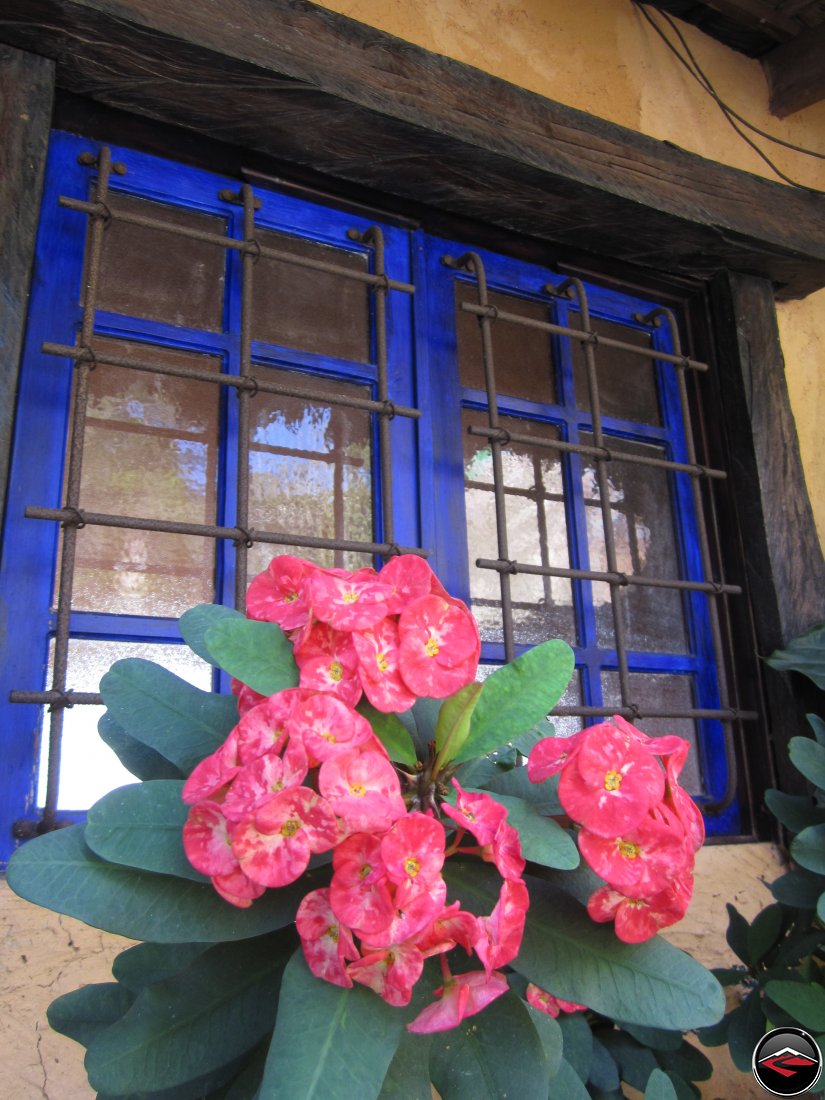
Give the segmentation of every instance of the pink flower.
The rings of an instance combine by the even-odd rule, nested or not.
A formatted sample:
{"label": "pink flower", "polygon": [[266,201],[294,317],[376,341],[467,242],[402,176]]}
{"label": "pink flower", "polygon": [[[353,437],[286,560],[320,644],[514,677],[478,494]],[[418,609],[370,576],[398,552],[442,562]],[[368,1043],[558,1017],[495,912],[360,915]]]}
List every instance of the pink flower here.
{"label": "pink flower", "polygon": [[265,886],[283,886],[295,881],[306,870],[311,855],[332,849],[340,838],[336,818],[329,804],[308,787],[296,787],[287,789],[273,796],[258,807],[256,811],[237,825],[232,837],[232,845],[241,867],[250,879]]}
{"label": "pink flower", "polygon": [[420,812],[412,812],[398,820],[384,837],[381,843],[381,854],[391,883],[420,886],[439,875],[445,858],[445,834],[443,826],[436,820]]}
{"label": "pink flower", "polygon": [[447,891],[446,884],[442,876],[438,875],[421,884],[403,883],[395,887],[394,902],[394,915],[388,926],[378,933],[368,935],[362,938],[362,946],[367,949],[399,944],[418,937],[435,919],[444,909]]}
{"label": "pink flower", "polygon": [[398,614],[410,603],[417,598],[433,593],[432,583],[435,575],[425,560],[417,555],[397,555],[389,560],[379,573],[379,579],[392,588],[392,595],[388,601],[388,610],[390,614]]}
{"label": "pink flower", "polygon": [[569,737],[552,736],[544,738],[535,745],[530,752],[527,763],[528,777],[532,783],[538,783],[557,774],[575,757],[582,743],[584,730]]}
{"label": "pink flower", "polygon": [[287,689],[267,698],[249,710],[241,719],[237,727],[238,751],[241,763],[246,764],[257,758],[270,753],[280,753],[285,745],[288,734],[288,724],[294,708],[307,694],[299,689]]}
{"label": "pink flower", "polygon": [[461,602],[434,595],[427,595],[413,601],[402,613],[399,620],[399,662],[403,679],[410,691],[419,696],[443,698],[454,693],[474,679],[480,654],[480,639],[475,621],[469,611]]}
{"label": "pink flower", "polygon": [[220,805],[214,802],[205,801],[192,806],[183,829],[183,846],[188,859],[195,869],[209,876],[230,874],[238,868],[238,861],[233,851],[230,832],[231,827]]}
{"label": "pink flower", "polygon": [[318,693],[306,694],[297,704],[291,714],[288,728],[291,737],[300,738],[313,764],[330,759],[338,754],[370,741],[372,737],[372,729],[367,720],[334,696]]}
{"label": "pink flower", "polygon": [[664,889],[669,880],[685,870],[688,857],[684,843],[684,836],[660,821],[649,816],[625,833],[612,837],[602,837],[582,829],[578,838],[580,851],[592,869],[612,887],[639,897],[648,897]]}
{"label": "pink flower", "polygon": [[364,569],[338,576],[331,571],[317,570],[309,580],[309,592],[313,616],[321,621],[329,624],[337,630],[346,631],[363,630],[376,624],[387,615],[387,603],[393,594],[390,586],[380,581],[373,570]]}
{"label": "pink flower", "polygon": [[241,717],[254,706],[263,701],[267,697],[262,695],[240,681],[233,677],[231,681],[231,687],[232,693],[236,696],[239,716]]}
{"label": "pink flower", "polygon": [[450,977],[436,993],[439,1000],[425,1008],[407,1027],[410,1032],[422,1034],[449,1030],[459,1025],[462,1020],[481,1011],[490,1003],[508,991],[507,981],[503,974],[496,972],[488,975],[483,971],[475,971]]}
{"label": "pink flower", "polygon": [[196,765],[184,785],[181,798],[188,805],[206,800],[219,801],[221,790],[231,782],[240,770],[238,731],[236,726],[230,733],[222,746]]}
{"label": "pink flower", "polygon": [[341,818],[346,831],[356,833],[373,831],[382,832],[406,814],[406,806],[400,792],[400,783],[395,769],[384,754],[373,751],[360,751],[356,749],[341,752],[324,761],[319,772],[319,788],[336,815]]}
{"label": "pink flower", "polygon": [[394,617],[386,617],[370,628],[352,633],[352,638],[358,659],[358,671],[364,691],[372,705],[384,713],[401,712],[409,709],[415,702],[417,697],[408,689],[402,677],[399,665],[399,639],[397,622]]}
{"label": "pink flower", "polygon": [[527,983],[526,998],[528,1003],[538,1010],[543,1012],[553,1017],[557,1017],[561,1011],[569,1013],[586,1010],[586,1006],[573,1002],[569,1002],[556,997],[532,983]]}
{"label": "pink flower", "polygon": [[520,839],[517,829],[502,820],[497,829],[491,845],[485,845],[482,852],[482,857],[485,861],[494,863],[502,877],[511,881],[519,881],[527,863],[521,854]]}
{"label": "pink flower", "polygon": [[245,766],[233,780],[222,805],[226,817],[236,822],[252,813],[262,802],[285,788],[299,786],[307,775],[306,756],[300,762],[294,753],[285,759],[273,754],[258,757]]}
{"label": "pink flower", "polygon": [[501,887],[499,899],[491,915],[478,919],[478,936],[474,946],[477,954],[488,974],[515,958],[520,948],[529,904],[529,893],[523,881],[513,881],[505,880]]}
{"label": "pink flower", "polygon": [[423,969],[424,957],[418,948],[413,944],[401,943],[365,954],[361,959],[350,964],[347,970],[351,979],[369,987],[377,993],[388,1003],[395,1006],[403,1006],[408,1004],[411,998],[413,987],[418,980]]}
{"label": "pink flower", "polygon": [[238,866],[232,871],[226,874],[212,876],[211,881],[216,892],[229,903],[239,908],[249,908],[254,900],[261,896],[265,891],[265,886],[252,882]]}
{"label": "pink flower", "polygon": [[589,899],[587,907],[589,916],[596,922],[615,920],[616,937],[627,943],[641,943],[655,935],[661,928],[670,926],[681,920],[688,908],[692,890],[692,878],[689,873],[673,879],[666,888],[650,897],[639,897],[629,896],[608,886],[601,887]]}
{"label": "pink flower", "polygon": [[468,954],[472,952],[479,933],[479,919],[472,914],[460,909],[460,902],[456,901],[451,905],[443,909],[427,928],[416,937],[416,944],[426,957],[447,952],[457,945],[462,946]]}
{"label": "pink flower", "polygon": [[566,813],[591,832],[606,837],[616,836],[633,827],[642,819],[651,807],[660,801],[664,792],[664,773],[654,756],[645,749],[635,737],[609,723],[587,728],[575,758],[563,768],[559,783],[559,798]]}
{"label": "pink flower", "polygon": [[247,616],[254,620],[276,622],[283,630],[288,631],[304,626],[309,619],[309,606],[306,597],[306,579],[319,568],[311,562],[288,555],[279,555],[272,560],[266,570],[252,581],[247,592]]}
{"label": "pink flower", "polygon": [[446,802],[442,803],[442,809],[459,827],[470,831],[481,845],[491,845],[498,828],[507,815],[507,809],[486,793],[465,792],[454,777],[452,783],[457,793],[456,807]]}
{"label": "pink flower", "polygon": [[310,970],[315,976],[336,985],[348,988],[352,986],[352,981],[347,973],[346,964],[358,959],[359,955],[350,930],[337,919],[330,906],[328,888],[309,892],[301,902],[296,917],[296,925],[302,944],[303,952]]}
{"label": "pink flower", "polygon": [[334,871],[329,890],[330,905],[337,918],[360,935],[378,934],[388,927],[395,914],[395,908],[380,851],[380,838],[367,833],[350,835],[336,847],[333,856]]}

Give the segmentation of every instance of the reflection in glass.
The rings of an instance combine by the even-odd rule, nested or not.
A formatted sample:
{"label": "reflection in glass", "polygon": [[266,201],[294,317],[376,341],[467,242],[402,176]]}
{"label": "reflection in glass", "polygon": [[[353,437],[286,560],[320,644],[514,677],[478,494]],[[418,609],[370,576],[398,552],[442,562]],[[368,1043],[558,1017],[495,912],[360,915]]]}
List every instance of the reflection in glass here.
{"label": "reflection in glass", "polygon": [[[561,465],[558,453],[548,449],[512,443],[502,452],[509,557],[527,564],[570,567],[564,509]],[[484,641],[501,642],[503,637],[499,573],[475,567],[476,558],[498,558],[491,448],[483,436],[469,435],[468,426],[487,424],[486,414],[468,410],[463,413],[465,481],[465,502],[470,568],[471,603]],[[560,637],[572,643],[576,634],[570,581],[561,578],[516,574],[510,580],[514,614],[514,638],[517,644],[535,644],[551,637]],[[556,437],[557,431],[552,425],[513,418],[501,418],[501,426],[515,433]]]}
{"label": "reflection in glass", "polygon": [[[59,811],[85,810],[106,793],[119,786],[136,781],[97,734],[97,722],[106,709],[102,706],[79,705],[64,712],[64,718],[58,804]],[[212,669],[186,646],[73,639],[69,643],[68,682],[75,691],[97,693],[101,678],[115,661],[129,657],[138,657],[158,663],[188,682],[206,691],[211,690]],[[48,719],[44,711],[43,731],[38,776],[37,805],[42,806],[45,799],[47,775]],[[48,680],[51,683],[53,658],[50,654]]]}
{"label": "reflection in glass", "polygon": [[[646,708],[659,710],[668,709],[678,712],[695,709],[693,679],[690,675],[641,673],[629,673],[631,698],[629,702],[635,703],[643,714]],[[694,795],[701,793],[701,764],[698,757],[696,721],[689,718],[645,718],[638,721],[637,726],[650,736],[660,736],[670,732],[684,738],[691,744],[691,750],[680,778],[681,785],[690,793]],[[602,687],[605,706],[621,706],[621,699],[618,672],[604,672],[602,676]]]}
{"label": "reflection in glass", "polygon": [[[90,375],[80,499],[81,508],[94,512],[197,523],[215,523],[219,419],[219,389],[216,385],[100,364]],[[111,613],[168,617],[176,616],[194,604],[214,599],[214,540],[199,537],[89,526],[78,532],[73,608]],[[96,338],[97,351],[129,356],[165,365],[218,372],[220,364],[215,358],[141,344]]]}
{"label": "reflection in glass", "polygon": [[[313,400],[285,397],[259,392],[250,406],[252,420],[250,444],[250,525],[261,530],[328,538],[373,541],[370,416],[369,412],[332,405],[321,396]],[[258,544],[249,552],[249,576],[264,570],[275,553],[295,553],[323,565],[354,569],[373,564],[370,556],[337,550],[316,550]],[[369,387],[257,367],[256,374],[271,381],[295,384],[298,377],[301,385],[318,394],[335,393],[370,398]]]}
{"label": "reflection in glass", "polygon": [[[653,425],[661,424],[655,366],[652,359],[623,350],[600,344],[595,349],[596,374],[602,415]],[[597,334],[640,347],[651,347],[650,335],[637,329],[591,316],[591,330]],[[584,348],[578,340],[571,338],[570,343],[573,367],[577,408],[590,409],[591,403]],[[578,327],[580,322],[579,314],[571,310],[571,327]]]}
{"label": "reflection in glass", "polygon": [[[550,334],[499,319],[491,327],[495,369],[496,389],[499,394],[545,403],[556,403],[556,394]],[[485,383],[478,316],[461,309],[461,302],[478,303],[477,286],[456,280],[455,290],[459,377],[462,386],[484,390]],[[551,320],[548,304],[492,291],[487,295],[490,305],[532,320],[547,322]]]}
{"label": "reflection in glass", "polygon": [[[660,468],[628,464],[616,459],[607,468],[612,520],[618,570],[628,574],[665,579],[680,579],[675,520],[669,474]],[[629,585],[624,591],[626,643],[629,649],[683,653],[687,651],[687,634],[682,596],[675,590]],[[588,464],[583,468],[583,489],[587,522],[590,568],[597,571],[607,571],[603,521],[595,467]],[[615,646],[610,587],[607,583],[592,583],[599,645]],[[607,444],[614,454],[629,453],[657,458],[666,458],[663,448],[611,438]],[[582,442],[592,445],[592,436],[582,434]]]}

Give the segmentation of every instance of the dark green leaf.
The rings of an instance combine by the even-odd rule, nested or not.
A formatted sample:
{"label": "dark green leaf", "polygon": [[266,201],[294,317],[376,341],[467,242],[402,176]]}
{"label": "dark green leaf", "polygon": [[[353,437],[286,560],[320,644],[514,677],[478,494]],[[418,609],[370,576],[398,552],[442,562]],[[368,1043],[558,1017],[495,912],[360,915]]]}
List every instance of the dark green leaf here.
{"label": "dark green leaf", "polygon": [[677,1100],[700,1100],[701,1096],[701,1091],[697,1086],[687,1081],[678,1074],[671,1070],[666,1070],[666,1075],[672,1084],[676,1094]]}
{"label": "dark green leaf", "polygon": [[103,742],[111,748],[125,768],[140,780],[170,779],[183,778],[182,770],[156,751],[127,733],[107,710],[100,718],[98,724],[98,732]]}
{"label": "dark green leaf", "polygon": [[46,1014],[51,1028],[86,1047],[97,1034],[118,1020],[132,1005],[135,995],[115,982],[88,985],[59,997],[50,1004]]}
{"label": "dark green leaf", "polygon": [[770,886],[771,891],[776,900],[785,905],[795,908],[812,910],[816,909],[819,898],[823,890],[823,881],[821,876],[804,870],[792,870],[774,881]]}
{"label": "dark green leaf", "polygon": [[770,810],[783,826],[793,833],[798,833],[809,826],[825,823],[825,809],[818,807],[812,797],[805,795],[790,795],[774,789],[770,789],[765,792],[765,802]]}
{"label": "dark green leaf", "polygon": [[206,647],[221,668],[262,695],[268,696],[298,685],[299,675],[294,658],[292,644],[282,630],[275,623],[233,618],[224,618],[208,628],[205,634]]}
{"label": "dark green leaf", "polygon": [[593,1056],[593,1038],[591,1030],[581,1013],[560,1015],[558,1021],[563,1037],[563,1057],[573,1068],[582,1081],[587,1082],[590,1074]]}
{"label": "dark green leaf", "polygon": [[119,983],[136,993],[150,985],[170,978],[186,967],[208,949],[208,945],[201,943],[173,943],[169,944],[149,943],[141,943],[120,953],[113,962],[112,972]]}
{"label": "dark green leaf", "polygon": [[677,1094],[673,1085],[666,1073],[660,1069],[654,1069],[648,1080],[644,1095],[644,1100],[678,1100]]}
{"label": "dark green leaf", "polygon": [[279,987],[284,966],[295,945],[295,934],[286,933],[238,943],[215,945],[177,975],[143,990],[127,1013],[91,1043],[85,1060],[91,1086],[114,1095],[131,1091],[167,1089],[220,1068],[253,1048],[274,1025]]}
{"label": "dark green leaf", "polygon": [[728,1033],[728,1046],[733,1063],[741,1071],[747,1073],[751,1071],[753,1051],[757,1043],[765,1031],[765,1021],[759,996],[759,991],[755,990],[736,1008],[731,1012]]}
{"label": "dark green leaf", "polygon": [[432,1093],[429,1070],[430,1035],[415,1035],[405,1031],[385,1076],[378,1100],[432,1100]]}
{"label": "dark green leaf", "polygon": [[263,1074],[270,1041],[267,1037],[258,1049],[249,1056],[242,1070],[232,1081],[227,1088],[221,1100],[256,1100]]}
{"label": "dark green leaf", "polygon": [[825,891],[819,897],[817,901],[816,910],[817,918],[825,925]]}
{"label": "dark green leaf", "polygon": [[619,1088],[620,1080],[618,1069],[616,1062],[607,1049],[598,1039],[594,1038],[592,1046],[592,1060],[590,1069],[589,1082],[596,1088],[606,1093],[614,1092]]}
{"label": "dark green leaf", "polygon": [[712,1073],[713,1067],[711,1062],[698,1048],[685,1039],[675,1052],[659,1053],[658,1058],[661,1066],[667,1070],[672,1071],[687,1080],[696,1081],[708,1080]]}
{"label": "dark green leaf", "polygon": [[472,718],[470,732],[461,751],[455,758],[457,762],[491,752],[543,720],[562,695],[573,673],[574,661],[572,650],[564,641],[552,640],[534,647],[512,662],[500,667],[486,679]]}
{"label": "dark green leaf", "polygon": [[806,717],[814,733],[817,742],[821,745],[825,745],[825,718],[809,712]]}
{"label": "dark green leaf", "polygon": [[729,921],[726,936],[727,943],[736,955],[747,965],[751,965],[749,938],[750,928],[748,922],[736,909],[730,902],[726,905]]}
{"label": "dark green leaf", "polygon": [[237,1060],[210,1073],[199,1076],[169,1089],[153,1090],[141,1089],[124,1094],[113,1095],[102,1093],[97,1093],[97,1100],[228,1100],[225,1086],[237,1073],[244,1060]]}
{"label": "dark green leaf", "polygon": [[417,759],[415,746],[411,736],[404,725],[395,714],[380,712],[364,697],[355,709],[368,720],[374,732],[386,749],[391,760],[414,767]]}
{"label": "dark green leaf", "polygon": [[825,623],[794,640],[782,650],[777,650],[766,659],[766,663],[780,671],[797,671],[808,677],[821,689],[825,689]]}
{"label": "dark green leaf", "polygon": [[825,1032],[825,988],[819,983],[793,981],[789,980],[785,981],[773,980],[766,984],[765,993],[773,1002],[793,1017],[799,1025],[813,1032]]}
{"label": "dark green leaf", "polygon": [[792,762],[806,779],[821,790],[825,790],[825,746],[808,737],[794,737],[789,740],[789,754]]}
{"label": "dark green leaf", "polygon": [[489,795],[508,810],[507,822],[519,831],[522,855],[528,860],[548,867],[569,870],[579,866],[579,855],[577,846],[571,837],[552,819],[538,813],[533,806],[521,799],[490,791]]}
{"label": "dark green leaf", "polygon": [[570,1064],[562,1060],[558,1072],[550,1079],[548,1100],[590,1100],[590,1096],[583,1082]]}
{"label": "dark green leaf", "polygon": [[526,767],[517,767],[507,771],[497,770],[496,774],[479,786],[487,790],[522,799],[535,807],[537,811],[549,816],[563,813],[558,797],[558,775],[537,785],[529,781]]}
{"label": "dark green leaf", "polygon": [[510,739],[513,746],[526,757],[537,743],[547,737],[555,737],[555,727],[553,723],[545,718],[531,728],[520,733]]}
{"label": "dark green leaf", "polygon": [[360,985],[347,989],[332,985],[312,976],[298,951],[288,963],[282,984],[277,1026],[270,1049],[260,1093],[267,1100],[370,1100],[379,1096],[385,1076],[399,1044],[406,1020],[404,1012],[387,1004],[372,991]]}
{"label": "dark green leaf", "polygon": [[[563,1053],[563,1037],[561,1029],[557,1021],[548,1014],[527,1005],[527,1009],[543,1048],[547,1065],[547,1072],[551,1077],[557,1073],[560,1066]],[[511,978],[521,978],[521,975],[511,975]]]}
{"label": "dark green leaf", "polygon": [[728,1041],[728,1032],[731,1018],[731,1014],[727,1014],[716,1024],[705,1028],[697,1029],[696,1034],[702,1044],[709,1047],[715,1047],[725,1045]]}
{"label": "dark green leaf", "polygon": [[157,664],[138,658],[129,658],[116,662],[101,680],[100,689],[105,703],[114,718],[130,735],[163,755],[188,775],[198,763],[222,744],[238,720],[237,707],[234,698],[201,691]]}
{"label": "dark green leaf", "polygon": [[713,968],[712,972],[722,986],[727,986],[739,984],[743,981],[748,972],[748,968],[743,965],[729,968]]}
{"label": "dark green leaf", "polygon": [[647,1027],[631,1024],[617,1020],[617,1024],[626,1031],[642,1045],[658,1051],[672,1051],[678,1049],[682,1041],[682,1031],[669,1030],[653,1027]]}
{"label": "dark green leaf", "polygon": [[806,932],[802,929],[811,927],[804,924],[803,928],[793,930],[786,938],[776,956],[774,963],[774,967],[794,968],[802,958],[810,955],[823,945],[823,936],[820,930]]}
{"label": "dark green leaf", "polygon": [[641,1045],[624,1032],[613,1030],[600,1035],[600,1040],[618,1064],[620,1069],[621,1078],[639,1091],[643,1091],[651,1072],[657,1067],[656,1058],[651,1050]]}
{"label": "dark green leaf", "polygon": [[[435,739],[437,754],[435,766],[439,767],[459,758],[470,731],[471,720],[482,691],[483,684],[474,682],[466,685],[443,703],[438,716]],[[482,753],[473,753],[472,756],[485,755]]]}
{"label": "dark green leaf", "polygon": [[210,942],[251,938],[292,923],[300,901],[310,888],[324,886],[329,877],[325,871],[306,873],[295,885],[268,892],[244,911],[222,900],[210,885],[132,869],[100,860],[83,841],[83,826],[73,826],[32,839],[14,853],[8,868],[8,884],[17,894],[34,903],[81,920],[88,924],[133,939],[167,943],[187,941]]}
{"label": "dark green leaf", "polygon": [[208,648],[205,639],[206,633],[213,625],[226,620],[245,620],[245,616],[240,612],[226,606],[211,604],[201,604],[186,611],[179,619],[179,629],[182,637],[192,651],[203,660],[214,665],[218,664]]}
{"label": "dark green leaf", "polygon": [[526,1007],[514,993],[508,992],[494,1001],[480,1013],[463,1021],[457,1028],[432,1035],[430,1067],[432,1081],[443,1100],[504,1100],[511,1097],[520,1100],[546,1100],[548,1072],[543,1048]]}
{"label": "dark green leaf", "polygon": [[782,933],[783,927],[783,909],[778,903],[767,907],[758,913],[748,931],[748,942],[749,956],[753,965],[759,963],[778,941]]}
{"label": "dark green leaf", "polygon": [[[791,843],[790,848],[791,857],[802,867],[819,875],[825,875],[825,824],[807,827],[795,837]],[[820,886],[825,889],[825,879]]]}
{"label": "dark green leaf", "polygon": [[429,744],[435,741],[435,732],[442,701],[421,696],[411,709],[398,715],[410,734],[414,742],[418,759],[426,762],[429,755]]}
{"label": "dark green leaf", "polygon": [[100,799],[89,811],[84,838],[89,848],[98,856],[113,863],[204,882],[210,881],[190,865],[183,848],[182,831],[190,808],[181,801],[182,780],[158,780],[119,788]]}

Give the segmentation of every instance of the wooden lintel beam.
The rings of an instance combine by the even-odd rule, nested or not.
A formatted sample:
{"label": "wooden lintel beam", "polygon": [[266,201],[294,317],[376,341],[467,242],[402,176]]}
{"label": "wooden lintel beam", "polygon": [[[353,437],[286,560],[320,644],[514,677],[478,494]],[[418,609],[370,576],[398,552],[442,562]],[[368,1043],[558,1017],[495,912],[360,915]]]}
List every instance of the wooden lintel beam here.
{"label": "wooden lintel beam", "polygon": [[771,113],[782,118],[825,99],[825,24],[821,24],[777,47],[762,58],[762,64],[769,84]]}
{"label": "wooden lintel beam", "polygon": [[734,21],[771,36],[778,41],[783,41],[796,35],[799,30],[799,24],[767,0],[706,0],[707,6],[726,16]]}

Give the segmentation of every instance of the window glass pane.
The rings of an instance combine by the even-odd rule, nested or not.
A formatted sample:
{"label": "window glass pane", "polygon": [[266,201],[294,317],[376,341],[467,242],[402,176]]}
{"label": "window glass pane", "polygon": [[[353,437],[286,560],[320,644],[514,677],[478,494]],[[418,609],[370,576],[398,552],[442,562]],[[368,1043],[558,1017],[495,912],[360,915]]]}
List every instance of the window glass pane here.
{"label": "window glass pane", "polygon": [[[569,560],[560,457],[558,453],[546,448],[512,443],[502,453],[509,552],[512,559],[527,564],[569,567]],[[491,447],[485,437],[468,434],[469,425],[487,425],[486,414],[466,409],[463,414],[465,481],[465,502],[470,570],[471,603],[484,641],[500,642],[503,636],[499,573],[475,567],[476,558],[498,559]],[[571,582],[562,578],[517,574],[510,577],[516,643],[534,644],[555,636],[573,642],[576,635]],[[501,418],[501,426],[515,433],[556,438],[558,430],[548,424],[513,418]]]}
{"label": "window glass pane", "polygon": [[[254,339],[330,356],[364,362],[370,360],[370,292],[367,284],[335,274],[301,267],[293,263],[261,257],[255,265],[253,275],[253,310],[252,333]],[[256,236],[261,245],[294,255],[358,271],[368,272],[368,259],[366,255],[268,231],[257,230]]]}
{"label": "window glass pane", "polygon": [[[556,393],[550,334],[499,319],[491,325],[495,369],[496,389],[499,394],[552,404],[556,402]],[[476,285],[455,281],[456,323],[460,382],[462,386],[484,390],[485,382],[479,321],[478,316],[461,309],[461,302],[478,303]],[[523,317],[544,322],[551,321],[548,304],[492,291],[488,294],[489,304]]]}
{"label": "window glass pane", "polygon": [[[96,308],[183,326],[221,332],[226,263],[226,249],[216,244],[180,236],[164,230],[133,225],[120,221],[115,217],[104,231],[101,272]],[[106,202],[113,213],[123,212],[159,220],[174,226],[225,235],[225,221],[221,218],[144,200],[111,191]]]}
{"label": "window glass pane", "polygon": [[[256,367],[255,376],[284,384],[302,385],[320,396],[311,401],[259,392],[250,404],[251,430],[249,463],[250,477],[250,525],[263,530],[350,540],[373,541],[370,412],[332,405],[320,395],[339,393],[370,398],[369,386]],[[353,569],[373,564],[369,555],[329,550],[297,549],[261,544],[249,551],[250,576],[265,569],[273,554],[287,552],[300,554],[322,565]]]}
{"label": "window glass pane", "polygon": [[[595,348],[596,371],[602,415],[654,425],[661,424],[655,367],[652,360],[625,350],[599,345]],[[650,335],[630,327],[596,317],[591,317],[591,330],[597,334],[640,347],[651,347]],[[591,403],[584,350],[579,340],[571,339],[570,344],[573,366],[576,403],[579,408],[590,409]],[[580,315],[571,310],[571,327],[580,327]]]}
{"label": "window glass pane", "polygon": [[[102,706],[79,705],[64,712],[58,810],[85,810],[111,789],[136,781],[97,733],[97,723],[106,709]],[[149,643],[133,643],[72,639],[69,644],[68,681],[74,691],[97,692],[101,678],[115,661],[129,657],[139,657],[162,665],[183,679],[204,690],[211,690],[212,669],[186,646]],[[48,716],[44,715],[42,747],[38,779],[38,805],[44,805],[47,776]],[[49,661],[49,682],[51,682],[53,651]]]}
{"label": "window glass pane", "polygon": [[[215,523],[220,399],[217,385],[100,364],[90,374],[80,498],[81,508],[94,512],[197,523]],[[203,537],[89,526],[78,532],[73,608],[113,613],[173,617],[195,604],[214,599],[214,540]],[[220,364],[216,358],[142,344],[96,338],[97,350],[179,368],[218,371]]]}
{"label": "window glass pane", "polygon": [[[644,713],[645,708],[660,710],[670,708],[677,712],[695,709],[693,678],[686,675],[645,673],[629,673],[631,700]],[[697,748],[697,730],[695,720],[690,718],[645,718],[639,720],[638,727],[651,736],[659,736],[670,733],[684,738],[691,744],[691,750],[680,778],[681,785],[690,793],[695,795],[701,793],[701,768]],[[602,687],[605,706],[622,706],[618,672],[604,672],[602,676]]]}
{"label": "window glass pane", "polygon": [[[665,579],[680,579],[680,570],[670,476],[665,470],[615,460],[608,464],[607,473],[618,570],[628,574]],[[683,653],[687,652],[688,640],[682,596],[678,591],[633,585],[624,590],[626,644],[631,649]],[[583,485],[587,522],[590,568],[599,571],[607,571],[603,522],[595,466],[584,464]],[[615,644],[610,588],[607,583],[592,583],[599,645],[611,647]],[[666,458],[663,448],[611,438],[608,446],[615,454],[628,453],[656,458]],[[592,436],[583,433],[582,442],[592,446]]]}

